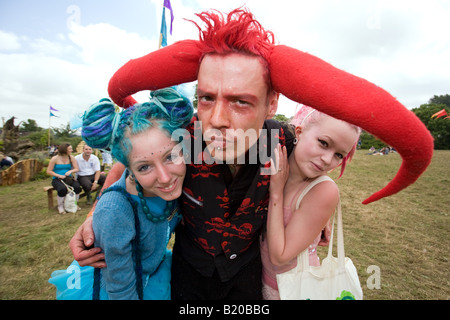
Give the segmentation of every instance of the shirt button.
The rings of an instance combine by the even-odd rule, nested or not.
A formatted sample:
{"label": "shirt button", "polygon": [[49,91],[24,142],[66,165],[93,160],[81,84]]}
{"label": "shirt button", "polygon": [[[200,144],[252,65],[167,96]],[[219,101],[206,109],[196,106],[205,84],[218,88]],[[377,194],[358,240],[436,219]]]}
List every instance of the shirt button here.
{"label": "shirt button", "polygon": [[233,254],[228,258],[232,260],[236,258],[238,256],[235,254]]}

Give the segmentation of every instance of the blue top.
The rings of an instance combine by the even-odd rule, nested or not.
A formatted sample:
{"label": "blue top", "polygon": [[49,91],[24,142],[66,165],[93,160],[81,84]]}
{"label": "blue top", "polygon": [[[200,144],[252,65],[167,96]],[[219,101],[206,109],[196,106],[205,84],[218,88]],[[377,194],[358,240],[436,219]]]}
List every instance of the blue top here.
{"label": "blue top", "polygon": [[[102,269],[101,280],[101,287],[106,290],[110,299],[138,299],[136,288],[136,278],[131,241],[136,236],[133,210],[127,198],[119,192],[112,191],[104,194],[98,202],[93,217],[93,226],[95,234],[95,246],[103,249],[107,268]],[[157,270],[166,253],[167,244],[174,229],[181,219],[180,213],[176,214],[170,222],[166,220],[159,223],[154,223],[147,219],[140,204],[138,210],[141,230],[140,235],[142,268],[143,272],[143,282],[154,274]],[[163,214],[167,202],[159,197],[146,197],[147,205],[155,215]],[[126,189],[125,181],[127,174],[127,169],[119,180],[113,184]],[[134,200],[140,200],[136,195]]]}
{"label": "blue top", "polygon": [[[66,172],[70,170],[71,170],[72,166],[71,164],[55,164],[53,171],[54,172],[60,175],[65,175]],[[58,177],[53,176],[53,179],[55,179]]]}

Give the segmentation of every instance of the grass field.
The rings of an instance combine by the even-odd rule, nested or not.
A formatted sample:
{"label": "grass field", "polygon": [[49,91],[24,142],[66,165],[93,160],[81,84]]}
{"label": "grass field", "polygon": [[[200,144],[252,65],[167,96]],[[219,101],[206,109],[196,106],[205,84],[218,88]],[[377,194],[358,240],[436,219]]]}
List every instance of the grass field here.
{"label": "grass field", "polygon": [[[338,182],[342,198],[346,255],[351,258],[357,268],[366,299],[450,299],[449,265],[450,205],[450,151],[436,151],[430,167],[416,183],[398,194],[365,206],[360,203],[371,194],[387,184],[399,168],[401,159],[397,153],[386,156],[369,156],[365,150],[359,150],[343,176]],[[75,214],[60,215],[47,211],[47,200],[43,187],[50,184],[50,178],[12,186],[0,187],[0,299],[55,299],[55,289],[46,281],[53,270],[66,268],[73,259],[68,246],[68,242],[89,211],[85,198],[81,200],[82,210]],[[338,172],[334,172],[331,177],[336,178]]]}

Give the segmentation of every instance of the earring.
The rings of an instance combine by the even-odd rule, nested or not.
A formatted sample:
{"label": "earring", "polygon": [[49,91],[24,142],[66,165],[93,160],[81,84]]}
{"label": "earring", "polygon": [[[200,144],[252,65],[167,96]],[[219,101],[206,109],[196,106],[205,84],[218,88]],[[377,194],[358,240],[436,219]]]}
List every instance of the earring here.
{"label": "earring", "polygon": [[131,170],[127,169],[129,173],[128,177],[131,182],[134,183],[135,183],[136,180],[134,175]]}
{"label": "earring", "polygon": [[295,145],[298,143],[298,139],[296,137],[293,142],[294,146]]}

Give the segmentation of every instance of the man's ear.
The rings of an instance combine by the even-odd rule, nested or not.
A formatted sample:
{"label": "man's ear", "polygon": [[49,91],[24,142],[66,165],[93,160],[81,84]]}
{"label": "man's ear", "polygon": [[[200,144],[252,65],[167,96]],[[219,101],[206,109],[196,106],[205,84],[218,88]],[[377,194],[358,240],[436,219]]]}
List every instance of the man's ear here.
{"label": "man's ear", "polygon": [[266,118],[266,119],[270,119],[274,117],[276,113],[278,107],[278,103],[280,94],[274,91],[273,90],[270,94],[269,92],[268,101],[268,112]]}

